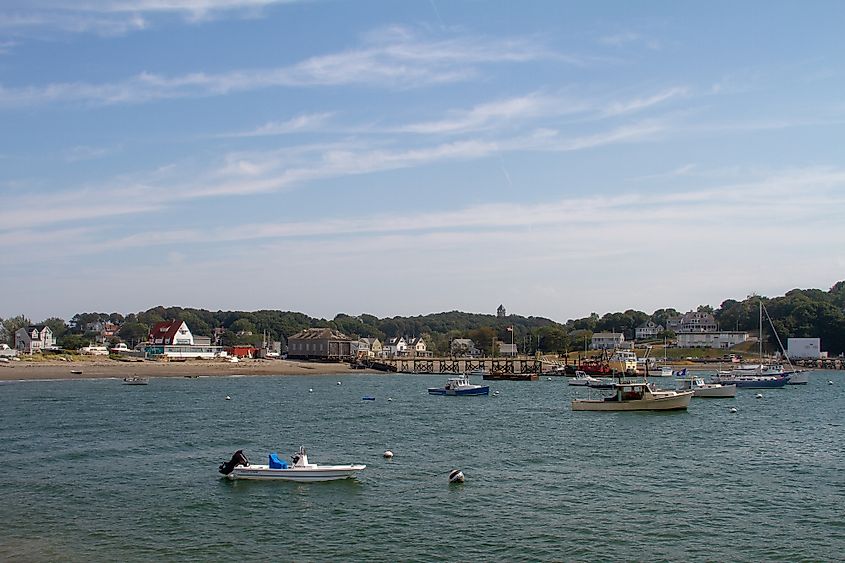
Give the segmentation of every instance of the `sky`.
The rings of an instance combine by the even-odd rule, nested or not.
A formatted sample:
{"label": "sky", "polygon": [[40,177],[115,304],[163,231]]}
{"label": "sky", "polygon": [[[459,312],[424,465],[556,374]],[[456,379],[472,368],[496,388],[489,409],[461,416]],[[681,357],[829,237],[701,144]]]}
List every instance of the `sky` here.
{"label": "sky", "polygon": [[511,313],[560,321],[623,310],[689,309],[755,294],[775,297],[795,288],[829,289],[845,272],[845,2],[771,2],[384,0],[4,0],[0,5],[0,318],[23,314],[33,321],[85,312],[137,312],[159,305],[224,310],[281,309],[331,319],[336,313],[411,316],[451,310],[494,314],[500,303]]}

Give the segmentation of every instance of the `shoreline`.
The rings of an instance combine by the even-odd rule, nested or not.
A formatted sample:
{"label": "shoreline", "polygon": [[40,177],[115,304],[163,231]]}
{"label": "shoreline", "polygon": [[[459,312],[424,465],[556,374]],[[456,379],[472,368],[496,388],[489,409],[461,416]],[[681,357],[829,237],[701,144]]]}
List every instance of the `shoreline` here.
{"label": "shoreline", "polygon": [[135,377],[176,377],[272,375],[276,376],[299,375],[338,375],[355,372],[378,373],[371,370],[352,369],[348,363],[325,363],[283,360],[245,360],[235,363],[222,361],[202,360],[171,362],[147,361],[122,361],[106,359],[97,359],[82,361],[43,361],[35,362],[19,361],[7,363],[0,363],[0,381],[59,380],[96,379]]}

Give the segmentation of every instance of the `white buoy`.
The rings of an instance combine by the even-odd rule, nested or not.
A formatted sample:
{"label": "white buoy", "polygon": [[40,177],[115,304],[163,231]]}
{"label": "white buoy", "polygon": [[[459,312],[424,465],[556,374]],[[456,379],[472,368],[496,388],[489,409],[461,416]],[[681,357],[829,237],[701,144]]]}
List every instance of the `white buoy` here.
{"label": "white buoy", "polygon": [[309,393],[313,392],[313,388],[309,388]]}
{"label": "white buoy", "polygon": [[755,398],[760,399],[764,398],[762,397],[764,396],[760,393],[756,394]]}
{"label": "white buoy", "polygon": [[551,377],[547,377],[547,380],[550,381],[553,379]]}
{"label": "white buoy", "polygon": [[387,401],[393,401],[393,400],[390,396],[389,398],[388,396]]}
{"label": "white buoy", "polygon": [[462,483],[465,481],[465,477],[461,470],[456,469],[451,471],[449,475],[449,483]]}
{"label": "white buoy", "polygon": [[828,385],[832,385],[834,384],[832,380],[828,380]]}
{"label": "white buoy", "polygon": [[337,385],[341,385],[341,382],[339,381],[338,380]]}
{"label": "white buoy", "polygon": [[495,396],[499,395],[500,392],[497,390],[493,392],[494,397]]}
{"label": "white buoy", "polygon": [[394,455],[392,451],[391,450],[387,450],[383,453],[383,457],[387,459],[392,459]]}
{"label": "white buoy", "polygon": [[231,397],[227,395],[225,398],[225,400],[231,400]]}
{"label": "white buoy", "polygon": [[729,412],[732,413],[736,413],[737,411],[738,410],[734,407],[732,407]]}

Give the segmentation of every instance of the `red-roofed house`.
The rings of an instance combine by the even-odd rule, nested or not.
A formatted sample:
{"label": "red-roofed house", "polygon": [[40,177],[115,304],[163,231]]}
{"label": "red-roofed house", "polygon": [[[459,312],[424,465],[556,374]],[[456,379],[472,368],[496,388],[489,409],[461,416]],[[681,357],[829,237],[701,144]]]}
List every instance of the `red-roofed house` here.
{"label": "red-roofed house", "polygon": [[177,319],[175,320],[165,321],[155,324],[151,329],[148,338],[149,342],[154,345],[193,345],[194,341],[193,336],[184,321]]}

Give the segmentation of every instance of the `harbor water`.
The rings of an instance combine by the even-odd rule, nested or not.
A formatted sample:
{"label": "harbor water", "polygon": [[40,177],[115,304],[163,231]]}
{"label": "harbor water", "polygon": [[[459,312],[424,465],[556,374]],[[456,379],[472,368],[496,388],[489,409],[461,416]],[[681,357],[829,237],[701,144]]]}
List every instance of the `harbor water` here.
{"label": "harbor water", "polygon": [[[775,390],[739,390],[736,399],[694,399],[687,411],[664,413],[571,412],[570,400],[589,391],[567,385],[566,377],[532,382],[489,382],[494,397],[430,397],[426,387],[442,385],[447,376],[386,375],[160,378],[145,386],[126,386],[116,379],[0,383],[0,560],[9,561],[597,561],[842,561],[845,554],[845,381],[840,372],[815,371],[808,385]],[[288,458],[302,444],[315,464],[366,463],[357,479],[325,483],[249,482],[222,479],[216,468],[242,448],[253,463],[266,463],[269,451]],[[448,484],[451,469],[462,469],[466,483]],[[381,455],[388,448],[396,454],[390,461]]]}

